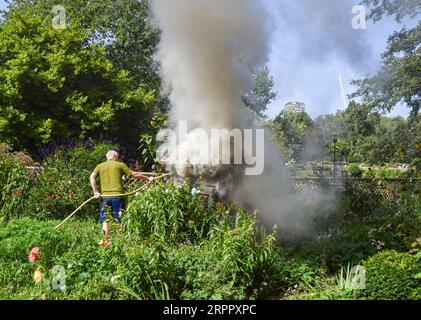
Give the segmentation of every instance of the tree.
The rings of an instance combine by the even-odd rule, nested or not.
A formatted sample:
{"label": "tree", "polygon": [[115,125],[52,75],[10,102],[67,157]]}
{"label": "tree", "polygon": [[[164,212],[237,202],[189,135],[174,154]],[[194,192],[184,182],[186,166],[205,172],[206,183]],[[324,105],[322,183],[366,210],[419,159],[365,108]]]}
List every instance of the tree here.
{"label": "tree", "polygon": [[421,2],[418,0],[363,0],[362,4],[372,8],[370,13],[369,18],[374,20],[375,22],[380,20],[384,15],[395,16],[396,21],[400,23],[405,16],[408,16],[414,19],[421,10]]}
{"label": "tree", "polygon": [[366,137],[374,134],[376,127],[380,120],[380,114],[376,112],[372,112],[368,106],[364,105],[351,101],[348,107],[345,111],[340,113],[342,120],[342,132],[340,133],[341,137],[348,141],[350,144],[352,149],[356,142],[359,137]]}
{"label": "tree", "polygon": [[106,55],[116,68],[122,69],[130,72],[133,86],[137,87],[141,84],[151,90],[159,91],[161,84],[161,79],[159,75],[159,66],[153,59],[159,40],[160,31],[153,27],[150,21],[151,6],[149,0],[97,0],[93,1],[77,0],[63,0],[58,2],[54,0],[9,0],[10,7],[19,10],[35,12],[46,19],[52,20],[55,14],[51,9],[58,4],[64,7],[67,21],[70,25],[76,24],[88,31],[88,37],[90,41],[105,49]]}
{"label": "tree", "polygon": [[328,115],[317,117],[314,121],[315,132],[320,132],[322,144],[326,146],[330,145],[329,152],[332,153],[332,146],[331,142],[334,136],[338,142],[334,145],[342,150],[336,150],[338,155],[347,156],[348,161],[355,162],[365,162],[374,164],[378,164],[388,162],[406,162],[407,158],[403,157],[400,153],[400,148],[408,146],[409,140],[408,125],[408,121],[401,117],[389,118],[372,111],[369,106],[363,105],[352,101],[347,109],[343,111],[339,111],[334,115]]}
{"label": "tree", "polygon": [[243,101],[245,105],[260,117],[265,118],[264,112],[265,112],[270,102],[276,98],[277,94],[273,91],[274,87],[274,81],[270,74],[269,70],[267,66],[257,70],[254,75],[254,84],[252,90],[243,97]]}
{"label": "tree", "polygon": [[[387,50],[382,57],[382,64],[378,73],[372,76],[362,80],[353,81],[353,84],[357,86],[357,91],[350,96],[353,98],[362,97],[363,103],[369,106],[373,109],[389,111],[395,107],[397,103],[404,102],[411,110],[411,116],[417,119],[421,106],[421,21],[417,26],[409,30],[405,28],[398,32],[396,32],[389,38]],[[416,0],[411,0],[407,1],[401,0],[364,0],[362,3],[371,7],[370,17],[376,21],[380,20],[385,15],[394,15],[396,20],[399,22],[406,16],[415,17],[421,12],[421,3]]]}
{"label": "tree", "polygon": [[112,136],[127,144],[121,137],[125,124],[121,119],[127,117],[131,112],[135,114],[146,113],[154,99],[154,93],[140,86],[134,87],[128,72],[124,70],[118,70],[107,57],[105,50],[90,40],[85,30],[76,24],[70,24],[65,30],[57,30],[51,27],[51,21],[30,11],[17,10],[11,9],[0,27],[0,139],[19,149],[25,148],[32,152],[42,144],[55,139],[60,140],[75,137],[92,137],[98,139],[102,136]]}
{"label": "tree", "polygon": [[151,22],[151,5],[149,0],[97,0],[93,1],[77,0],[63,0],[58,3],[54,0],[10,0],[11,7],[16,10],[29,11],[42,16],[47,20],[51,21],[57,13],[52,13],[52,8],[58,4],[64,7],[67,23],[76,25],[86,30],[87,41],[104,49],[106,57],[117,70],[128,71],[131,79],[126,85],[131,87],[131,91],[141,87],[147,92],[155,91],[155,99],[148,110],[134,109],[123,111],[117,115],[115,120],[124,125],[120,126],[118,137],[113,136],[113,142],[125,145],[126,152],[134,156],[137,152],[140,133],[147,134],[154,130],[150,123],[155,114],[159,114],[168,110],[169,103],[166,95],[161,95],[161,80],[158,63],[153,58],[159,42],[160,32]]}
{"label": "tree", "polygon": [[407,121],[401,117],[390,118],[386,117],[382,117],[373,134],[365,136],[358,137],[352,151],[351,159],[357,162],[366,162],[372,164],[378,164],[400,162],[408,162],[409,160],[407,156],[400,151],[406,149],[410,143],[407,139],[407,134],[408,130]]}
{"label": "tree", "polygon": [[310,135],[313,127],[313,123],[310,117],[306,112],[287,111],[283,110],[269,125],[269,126],[274,134],[276,140],[284,156],[289,160],[298,158],[303,149],[306,137]]}

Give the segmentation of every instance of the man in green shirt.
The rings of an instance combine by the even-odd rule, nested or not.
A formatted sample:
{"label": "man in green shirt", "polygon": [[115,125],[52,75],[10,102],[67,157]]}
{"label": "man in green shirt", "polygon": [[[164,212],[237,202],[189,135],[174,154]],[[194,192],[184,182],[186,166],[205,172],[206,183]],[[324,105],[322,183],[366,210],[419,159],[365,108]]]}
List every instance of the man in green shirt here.
{"label": "man in green shirt", "polygon": [[[106,215],[107,210],[112,210],[115,222],[120,222],[120,215],[124,208],[124,198],[118,195],[124,194],[122,176],[131,177],[140,180],[151,182],[155,179],[154,178],[145,176],[138,172],[135,172],[130,169],[123,163],[118,161],[119,156],[116,151],[111,150],[106,153],[107,161],[98,165],[92,173],[90,177],[90,181],[94,194],[95,198],[101,198],[99,210],[100,220],[103,226],[103,230],[105,239],[104,246],[108,244],[107,238],[109,234],[109,227]],[[99,175],[100,181],[101,193],[97,190],[96,179]]]}

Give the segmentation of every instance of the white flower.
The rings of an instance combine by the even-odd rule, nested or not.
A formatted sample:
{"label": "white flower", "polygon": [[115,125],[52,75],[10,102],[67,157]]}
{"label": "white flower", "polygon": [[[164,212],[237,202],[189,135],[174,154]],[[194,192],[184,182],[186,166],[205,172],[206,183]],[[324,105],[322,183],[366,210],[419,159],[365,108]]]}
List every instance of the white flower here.
{"label": "white flower", "polygon": [[113,284],[115,284],[120,277],[119,275],[116,275],[112,277],[111,278],[110,282]]}

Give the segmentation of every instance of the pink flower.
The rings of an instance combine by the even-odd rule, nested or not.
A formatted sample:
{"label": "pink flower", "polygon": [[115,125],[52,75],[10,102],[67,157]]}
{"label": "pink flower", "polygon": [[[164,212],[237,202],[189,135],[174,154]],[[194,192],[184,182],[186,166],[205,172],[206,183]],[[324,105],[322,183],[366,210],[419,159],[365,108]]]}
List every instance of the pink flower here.
{"label": "pink flower", "polygon": [[34,247],[30,252],[28,256],[29,261],[32,263],[34,263],[40,259],[40,249],[38,247]]}

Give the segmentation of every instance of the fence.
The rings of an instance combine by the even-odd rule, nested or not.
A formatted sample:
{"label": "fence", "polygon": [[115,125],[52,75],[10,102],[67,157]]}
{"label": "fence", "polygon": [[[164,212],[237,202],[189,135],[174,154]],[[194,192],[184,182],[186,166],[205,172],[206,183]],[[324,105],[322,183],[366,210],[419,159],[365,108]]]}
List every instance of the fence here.
{"label": "fence", "polygon": [[301,178],[293,178],[291,188],[294,192],[316,191],[331,190],[341,192],[349,191],[351,188],[355,191],[359,191],[372,194],[383,200],[391,201],[395,201],[400,198],[400,193],[405,190],[413,190],[415,193],[421,191],[421,179],[390,178],[386,179],[353,178],[349,177],[345,177],[337,179],[322,177],[313,177]]}

